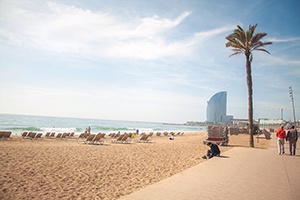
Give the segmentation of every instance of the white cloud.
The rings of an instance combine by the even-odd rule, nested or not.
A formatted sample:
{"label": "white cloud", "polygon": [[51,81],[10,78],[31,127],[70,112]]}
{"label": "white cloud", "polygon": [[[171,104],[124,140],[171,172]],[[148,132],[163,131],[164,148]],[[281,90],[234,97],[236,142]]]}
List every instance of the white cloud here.
{"label": "white cloud", "polygon": [[[54,3],[47,3],[46,12],[36,12],[35,8],[28,10],[20,8],[10,11],[10,15],[6,16],[4,24],[15,24],[14,28],[8,25],[0,29],[0,37],[3,42],[10,42],[16,45],[34,47],[34,48],[63,53],[79,55],[87,57],[115,58],[154,59],[171,56],[186,56],[192,53],[194,47],[207,40],[232,28],[228,27],[197,33],[186,38],[182,38],[176,41],[168,42],[170,38],[165,37],[165,32],[169,32],[176,36],[176,27],[182,23],[192,13],[187,11],[183,13],[174,19],[163,18],[156,16],[142,18],[138,20],[130,18],[122,19],[107,13],[99,12],[94,12],[71,6],[67,6]],[[20,16],[23,20],[18,20]],[[17,19],[15,13],[19,16]]]}
{"label": "white cloud", "polygon": [[275,42],[281,43],[288,42],[300,41],[300,38],[299,37],[287,38],[281,38],[281,39],[273,37],[274,38],[268,38],[268,41],[276,43]]}

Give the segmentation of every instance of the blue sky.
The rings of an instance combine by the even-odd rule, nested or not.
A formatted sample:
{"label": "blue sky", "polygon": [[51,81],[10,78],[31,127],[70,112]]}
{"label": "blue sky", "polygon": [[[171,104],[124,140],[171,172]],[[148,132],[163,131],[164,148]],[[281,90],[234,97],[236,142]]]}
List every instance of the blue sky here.
{"label": "blue sky", "polygon": [[254,58],[252,63],[254,114],[254,118],[264,118],[277,119],[281,117],[280,109],[284,109],[283,116],[286,120],[293,119],[292,110],[288,88],[293,85],[296,115],[299,120],[300,103],[300,2],[296,0],[280,1],[259,0],[255,1],[229,0],[225,1],[209,0],[181,1],[150,1],[142,0],[112,1],[90,0],[28,1],[0,0],[0,113],[40,115],[139,121],[166,122],[205,121],[207,101],[217,92],[227,91],[227,113],[235,118],[247,118],[247,90],[245,74],[245,55],[228,57],[233,51],[225,47],[226,37],[239,25],[246,29],[249,25],[259,23],[256,32],[268,32],[263,41],[272,41],[273,44],[265,47],[272,55],[261,52],[253,52]]}

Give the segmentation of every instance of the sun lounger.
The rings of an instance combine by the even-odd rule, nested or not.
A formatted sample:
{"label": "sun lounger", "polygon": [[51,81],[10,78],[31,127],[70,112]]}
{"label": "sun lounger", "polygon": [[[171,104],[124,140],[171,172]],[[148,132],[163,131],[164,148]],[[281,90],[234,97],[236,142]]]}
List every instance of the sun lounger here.
{"label": "sun lounger", "polygon": [[42,137],[42,133],[40,133],[36,134],[36,136],[34,138],[34,139],[38,139]]}
{"label": "sun lounger", "polygon": [[[119,135],[118,137],[116,137],[114,139],[112,139],[112,141],[111,141],[113,144],[115,142],[121,141],[125,134]],[[118,134],[117,134],[118,135]]]}
{"label": "sun lounger", "polygon": [[6,140],[9,139],[13,139],[10,137],[12,132],[3,131],[1,132],[0,133],[0,139]]}
{"label": "sun lounger", "polygon": [[29,132],[23,132],[22,134],[22,138],[26,138],[28,133]]}
{"label": "sun lounger", "polygon": [[54,138],[61,138],[62,134],[63,133],[58,133],[56,137]]}
{"label": "sun lounger", "polygon": [[116,134],[117,133],[111,133],[107,136],[110,136],[110,138],[114,138]]}
{"label": "sun lounger", "polygon": [[36,135],[37,134],[33,132],[29,132],[27,136],[29,139],[33,139]]}
{"label": "sun lounger", "polygon": [[129,143],[130,141],[130,134],[124,133],[123,137],[120,136],[119,140],[118,138],[116,142],[125,143]]}
{"label": "sun lounger", "polygon": [[142,136],[138,141],[139,142],[150,142],[150,139],[151,135],[150,134],[146,134]]}
{"label": "sun lounger", "polygon": [[53,132],[52,132],[50,136],[50,138],[55,138],[55,134],[57,133]]}
{"label": "sun lounger", "polygon": [[104,140],[103,140],[105,136],[105,133],[99,133],[94,137],[93,142],[93,144],[97,144],[99,142],[100,143],[104,143]]}
{"label": "sun lounger", "polygon": [[84,143],[93,143],[93,139],[94,139],[96,135],[94,134],[89,134],[89,136],[85,139]]}
{"label": "sun lounger", "polygon": [[61,137],[62,138],[68,138],[70,134],[71,133],[63,133]]}
{"label": "sun lounger", "polygon": [[150,132],[149,134],[151,137],[154,133],[155,132]]}
{"label": "sun lounger", "polygon": [[84,139],[85,139],[91,134],[87,133],[81,133],[78,138],[81,139],[79,138]]}
{"label": "sun lounger", "polygon": [[47,132],[45,136],[45,137],[49,138],[51,133],[49,132]]}
{"label": "sun lounger", "polygon": [[118,142],[122,140],[122,138],[126,135],[124,134],[121,135],[117,138],[115,142]]}

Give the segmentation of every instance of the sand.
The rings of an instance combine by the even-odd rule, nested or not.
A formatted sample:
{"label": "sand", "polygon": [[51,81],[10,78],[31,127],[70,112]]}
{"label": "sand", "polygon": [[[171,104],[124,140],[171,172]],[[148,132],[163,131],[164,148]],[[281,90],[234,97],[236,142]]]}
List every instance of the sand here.
{"label": "sand", "polygon": [[[4,141],[0,141],[0,152],[1,156],[0,165],[1,169],[0,178],[0,199],[117,199],[121,196],[131,193],[150,184],[154,183],[180,172],[207,160],[201,158],[206,152],[208,148],[202,141],[207,137],[207,133],[186,133],[181,136],[176,136],[174,141],[170,141],[167,137],[152,136],[150,143],[137,143],[133,141],[128,144],[116,144],[112,143],[107,139],[103,145],[93,145],[85,144],[77,139],[48,139],[44,138],[37,140],[22,139],[21,137],[15,137],[11,140]],[[220,147],[221,151],[224,152],[236,146],[241,146],[248,147],[249,136],[241,134],[237,136],[230,136],[229,141],[229,145]],[[255,144],[256,148],[267,148],[270,142],[261,137],[258,143],[255,137]]]}

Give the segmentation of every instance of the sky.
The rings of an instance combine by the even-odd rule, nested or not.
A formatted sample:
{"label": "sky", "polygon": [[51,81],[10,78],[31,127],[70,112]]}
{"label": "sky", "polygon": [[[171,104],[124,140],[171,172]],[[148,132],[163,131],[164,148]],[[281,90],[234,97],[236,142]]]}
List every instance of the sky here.
{"label": "sky", "polygon": [[206,121],[206,112],[207,102],[216,92],[227,91],[227,114],[239,119],[248,119],[248,94],[246,80],[245,55],[229,56],[233,50],[225,47],[226,39],[238,25],[246,29],[251,25],[258,24],[256,31],[269,33],[262,40],[274,43],[265,47],[271,54],[259,51],[253,52],[252,70],[254,119],[260,118],[294,120],[291,100],[288,87],[292,85],[296,117],[299,121],[300,112],[300,1],[296,0],[257,0],[253,1],[235,0],[220,1],[216,0],[168,0],[164,1],[128,0],[0,0],[0,113],[120,120],[179,123],[190,121]]}

